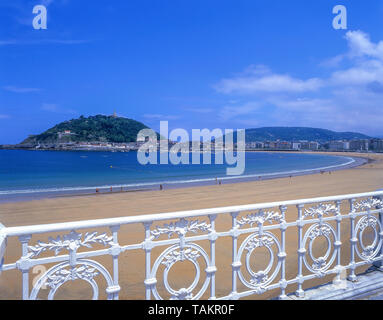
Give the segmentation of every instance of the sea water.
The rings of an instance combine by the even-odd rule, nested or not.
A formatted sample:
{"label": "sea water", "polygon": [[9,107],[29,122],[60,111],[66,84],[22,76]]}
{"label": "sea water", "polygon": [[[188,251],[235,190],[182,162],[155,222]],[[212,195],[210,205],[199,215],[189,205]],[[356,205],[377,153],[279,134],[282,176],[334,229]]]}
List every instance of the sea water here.
{"label": "sea water", "polygon": [[16,150],[0,150],[0,201],[37,195],[41,196],[53,195],[59,193],[94,193],[96,189],[100,191],[121,190],[152,188],[157,188],[161,185],[173,186],[183,186],[189,184],[194,184],[234,182],[246,179],[263,179],[269,177],[301,173],[308,173],[314,170],[330,170],[351,164],[354,160],[348,157],[333,156],[318,154],[250,152],[246,153],[246,168],[243,176],[226,176],[227,165],[220,165],[214,164],[214,154],[211,165],[171,165],[141,165],[137,160],[137,152],[99,152],[77,151],[38,151]]}

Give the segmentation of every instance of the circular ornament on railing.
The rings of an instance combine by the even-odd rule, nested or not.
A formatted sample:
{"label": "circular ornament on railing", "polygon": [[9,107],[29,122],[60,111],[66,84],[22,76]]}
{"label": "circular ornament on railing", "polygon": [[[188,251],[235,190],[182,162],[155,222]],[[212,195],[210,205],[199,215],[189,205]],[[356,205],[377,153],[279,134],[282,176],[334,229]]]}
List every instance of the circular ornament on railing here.
{"label": "circular ornament on railing", "polygon": [[[382,246],[382,240],[380,236],[382,231],[382,227],[380,222],[375,216],[369,215],[370,216],[365,216],[359,220],[355,228],[355,236],[359,239],[359,243],[355,247],[357,254],[362,260],[367,261],[375,258],[379,253]],[[367,228],[372,228],[374,235],[373,241],[371,245],[365,246],[363,239],[363,235]]]}
{"label": "circular ornament on railing", "polygon": [[[277,238],[272,233],[266,232],[261,235],[257,233],[249,236],[242,244],[238,252],[238,258],[241,259],[246,250],[245,261],[246,270],[251,279],[246,279],[240,268],[238,274],[239,278],[244,285],[251,289],[254,289],[260,293],[262,293],[265,289],[276,277],[280,269],[281,263],[279,258],[273,273],[272,270],[275,263],[274,251],[276,248],[277,256],[281,253],[281,247]],[[255,250],[259,248],[266,248],[270,256],[266,269],[258,271],[255,271],[251,265],[250,259],[253,254],[256,256]]]}
{"label": "circular ornament on railing", "polygon": [[[165,266],[163,273],[163,283],[167,292],[171,295],[170,300],[197,300],[203,295],[208,287],[211,278],[207,276],[201,288],[197,293],[193,294],[199,283],[201,275],[201,269],[199,260],[203,259],[207,269],[209,266],[209,257],[203,248],[195,244],[186,244],[181,248],[179,244],[165,249],[157,259],[153,266],[152,273],[152,278],[157,280],[157,273],[161,265]],[[192,284],[187,288],[182,288],[177,290],[171,287],[168,280],[168,274],[172,267],[178,262],[182,262],[184,261],[190,261],[194,266],[196,274]],[[152,286],[152,293],[157,300],[163,300],[163,297],[159,293],[156,286]]]}
{"label": "circular ornament on railing", "polygon": [[[97,283],[94,278],[101,274],[106,280],[108,288],[113,286],[113,281],[108,271],[99,263],[91,260],[79,259],[74,267],[70,266],[69,262],[64,262],[50,268],[46,273],[42,275],[33,287],[30,297],[31,300],[36,300],[41,288],[46,287],[50,288],[48,295],[48,300],[53,300],[58,289],[64,284],[69,281],[83,280],[87,282],[91,285],[93,292],[92,300],[97,300],[99,295],[99,289]],[[110,294],[108,294],[108,299],[112,298]]]}
{"label": "circular ornament on railing", "polygon": [[[312,264],[308,263],[307,256],[305,254],[303,259],[306,266],[311,272],[320,274],[326,272],[333,263],[336,257],[336,250],[334,250],[333,245],[336,241],[336,234],[334,230],[331,225],[325,223],[323,224],[315,224],[310,227],[307,231],[304,237],[303,242],[303,247],[306,248],[306,252],[308,252],[308,255],[312,262]],[[320,237],[325,237],[327,242],[327,248],[326,252],[324,256],[318,258],[314,256],[313,249],[313,244],[315,240]],[[307,248],[307,242],[308,244],[308,251]]]}

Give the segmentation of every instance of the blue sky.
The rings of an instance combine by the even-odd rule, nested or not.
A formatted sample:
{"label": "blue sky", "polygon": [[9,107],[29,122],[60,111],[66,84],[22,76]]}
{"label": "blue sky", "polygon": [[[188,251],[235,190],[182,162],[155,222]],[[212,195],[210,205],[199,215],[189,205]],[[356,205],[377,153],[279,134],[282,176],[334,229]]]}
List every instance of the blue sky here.
{"label": "blue sky", "polygon": [[[59,122],[84,115],[111,114],[115,111],[120,115],[139,120],[158,130],[160,120],[168,120],[170,128],[215,128],[230,129],[269,126],[311,126],[343,131],[355,131],[383,137],[383,1],[371,0],[336,1],[260,0],[161,0],[96,0],[0,0],[0,143],[18,143],[29,134],[37,134]],[[42,3],[48,8],[48,30],[33,30],[32,7]],[[348,12],[348,30],[334,30],[332,8],[338,4],[346,5]]]}

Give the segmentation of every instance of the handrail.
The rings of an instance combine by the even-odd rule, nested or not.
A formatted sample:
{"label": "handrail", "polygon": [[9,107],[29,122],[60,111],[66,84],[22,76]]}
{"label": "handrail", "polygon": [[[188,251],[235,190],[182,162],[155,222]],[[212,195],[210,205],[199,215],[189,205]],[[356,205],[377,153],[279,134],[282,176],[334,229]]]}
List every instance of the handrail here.
{"label": "handrail", "polygon": [[333,196],[304,199],[265,203],[225,207],[215,208],[163,213],[115,218],[89,220],[85,220],[76,222],[45,224],[28,226],[12,227],[7,227],[2,230],[7,236],[20,236],[32,234],[40,234],[50,232],[57,232],[76,229],[107,227],[137,223],[153,222],[157,221],[196,217],[238,212],[263,209],[267,209],[280,206],[301,205],[312,203],[328,201],[349,200],[355,198],[359,198],[377,196],[383,196],[383,191],[373,192]]}
{"label": "handrail", "polygon": [[[336,277],[334,283],[341,284],[348,272],[350,281],[357,281],[356,268],[369,265],[381,266],[383,262],[383,190],[372,192],[245,205],[115,218],[27,226],[5,227],[0,224],[0,271],[20,270],[22,279],[22,299],[37,299],[41,290],[49,289],[48,299],[53,299],[57,290],[68,281],[83,279],[93,288],[93,300],[99,297],[99,287],[95,279],[99,276],[106,281],[107,299],[118,299],[124,281],[119,281],[119,258],[123,252],[143,251],[145,255],[144,282],[146,299],[199,299],[207,295],[212,299],[239,299],[280,288],[280,299],[286,299],[287,287],[294,284],[298,286],[296,294],[300,299],[304,297],[303,285],[305,281],[332,275]],[[231,262],[231,286],[226,294],[216,292],[216,272],[225,272],[220,261],[216,266],[216,246],[223,246],[217,239],[231,239],[231,249],[223,253]],[[175,263],[187,260],[194,265],[196,273],[191,286],[187,288],[173,289],[168,282],[168,273]],[[4,256],[8,237],[17,237],[21,245],[20,258],[4,264]],[[140,236],[132,242],[118,236],[127,232],[120,227],[129,224],[141,224],[144,228],[144,240]],[[257,255],[257,248],[266,248],[270,255],[268,265],[265,270],[260,270],[249,261]],[[328,245],[326,254],[322,257],[315,257],[313,243],[319,237],[325,237]],[[292,276],[286,273],[287,262],[291,263],[291,256],[295,250],[297,261],[297,273]],[[30,276],[35,267],[45,267],[51,265],[49,270],[44,269],[43,275],[33,280],[30,288]],[[216,221],[224,214],[230,214],[232,223],[227,223],[217,230]],[[290,235],[296,235],[298,244],[288,249],[287,231],[296,228]],[[92,257],[112,257],[112,268],[108,268]],[[345,241],[350,241],[348,263],[342,263]],[[56,232],[65,232],[60,235],[46,239],[31,236]],[[365,230],[369,230],[373,237],[367,246],[363,239]],[[105,233],[95,230],[84,233],[78,229],[110,228]],[[126,272],[142,266],[132,264],[129,269],[124,265]],[[292,215],[292,222],[286,219],[287,212]],[[160,281],[165,288],[156,289]],[[350,227],[341,223],[347,219]],[[344,234],[344,226],[350,230]],[[7,259],[14,256],[14,251]],[[10,250],[18,248],[13,246]]]}

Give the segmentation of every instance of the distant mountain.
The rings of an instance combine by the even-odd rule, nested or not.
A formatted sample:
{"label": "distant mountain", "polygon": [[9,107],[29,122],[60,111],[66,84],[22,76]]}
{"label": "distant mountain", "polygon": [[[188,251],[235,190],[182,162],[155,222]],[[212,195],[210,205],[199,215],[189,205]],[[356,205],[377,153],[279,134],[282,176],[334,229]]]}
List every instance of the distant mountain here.
{"label": "distant mountain", "polygon": [[131,119],[114,116],[97,115],[88,117],[81,116],[80,118],[67,121],[58,124],[44,132],[38,135],[32,135],[22,142],[21,145],[26,145],[40,143],[47,144],[75,142],[112,142],[116,143],[129,142],[136,142],[138,131],[149,128],[142,123]]}
{"label": "distant mountain", "polygon": [[342,140],[365,139],[370,139],[371,137],[360,133],[350,132],[335,132],[330,130],[306,127],[264,127],[266,128],[250,129],[246,129],[246,142],[267,141],[274,141],[278,140],[291,142],[303,140],[323,142],[335,140]]}

